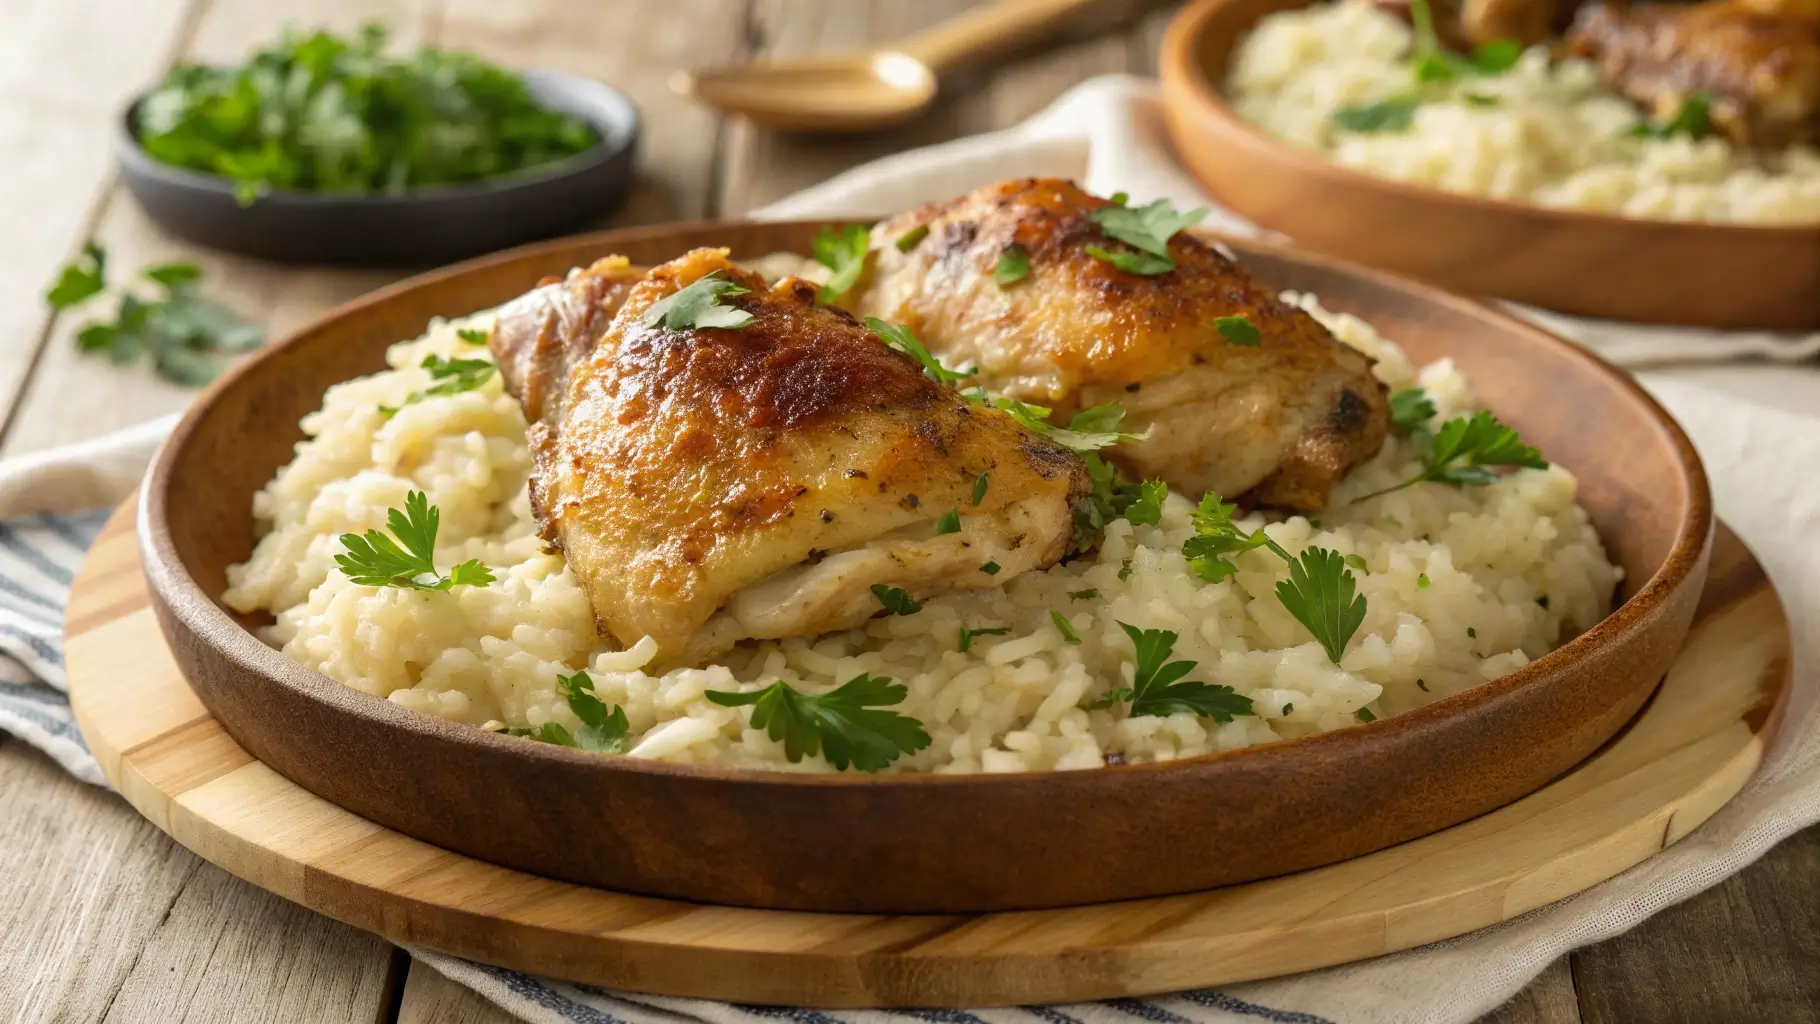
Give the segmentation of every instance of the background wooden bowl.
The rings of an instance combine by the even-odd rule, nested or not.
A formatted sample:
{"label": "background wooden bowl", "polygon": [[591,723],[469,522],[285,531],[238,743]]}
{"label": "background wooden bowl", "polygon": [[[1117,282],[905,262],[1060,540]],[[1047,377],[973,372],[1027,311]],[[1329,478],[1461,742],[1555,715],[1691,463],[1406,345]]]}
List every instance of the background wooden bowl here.
{"label": "background wooden bowl", "polygon": [[1634,219],[1474,197],[1383,179],[1338,166],[1313,152],[1274,138],[1238,118],[1221,97],[1229,59],[1243,35],[1268,13],[1305,6],[1312,0],[1199,0],[1176,15],[1163,41],[1159,62],[1169,132],[1184,162],[1222,203],[1254,223],[1289,235],[1305,246],[1369,265],[1417,276],[1463,293],[1501,296],[1573,314],[1647,322],[1759,329],[1820,329],[1820,226],[1744,226]]}
{"label": "background wooden bowl", "polygon": [[180,665],[205,704],[244,748],[305,788],[379,823],[442,847],[547,876],[631,892],[762,907],[839,911],[945,912],[1048,907],[1191,891],[1335,862],[1443,828],[1532,792],[1610,738],[1646,700],[1680,645],[1703,587],[1713,524],[1706,479],[1686,438],[1661,408],[1619,371],[1556,337],[1468,301],[1326,260],[1238,241],[1229,242],[1262,278],[1371,320],[1421,361],[1452,355],[1496,411],[1581,479],[1580,497],[1628,579],[1623,607],[1584,635],[1510,675],[1404,715],[1328,734],[1169,764],[998,776],[815,776],[709,769],[611,758],[504,737],[406,711],[301,667],[259,641],[218,604],[227,565],[247,558],[255,539],[250,500],[303,437],[296,424],[332,383],[382,369],[385,346],[420,334],[430,316],[460,314],[504,302],[543,277],[615,252],[649,264],[699,245],[729,245],[738,257],[805,248],[819,223],[673,225],[548,242],[411,279],[340,308],[223,377],[184,419],[160,453],[145,484],[139,537],[156,613]]}

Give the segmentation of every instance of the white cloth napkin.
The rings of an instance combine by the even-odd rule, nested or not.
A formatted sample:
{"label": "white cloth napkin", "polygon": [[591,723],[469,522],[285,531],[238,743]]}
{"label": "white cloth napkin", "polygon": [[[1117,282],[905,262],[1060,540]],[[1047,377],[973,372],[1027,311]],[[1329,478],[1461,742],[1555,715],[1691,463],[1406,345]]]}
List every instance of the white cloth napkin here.
{"label": "white cloth napkin", "polygon": [[[425,950],[412,953],[526,1020],[655,1024],[695,1020],[724,1024],[774,1024],[779,1019],[817,1024],[1012,1024],[1130,1024],[1135,1019],[1181,1024],[1267,1020],[1301,1022],[1450,1022],[1471,1020],[1510,998],[1549,963],[1570,949],[1614,935],[1739,870],[1778,841],[1820,817],[1820,479],[1795,469],[1820,467],[1820,421],[1736,400],[1688,383],[1642,378],[1686,428],[1706,461],[1720,513],[1760,557],[1784,599],[1794,630],[1794,701],[1759,773],[1712,819],[1680,842],[1615,879],[1500,926],[1407,952],[1295,976],[1157,998],[1048,1008],[929,1012],[781,1010],[616,993],[506,971]],[[767,217],[838,216],[894,209],[1016,175],[1064,175],[1100,192],[1125,190],[1141,200],[1164,196],[1183,206],[1205,202],[1169,155],[1151,83],[1115,76],[1083,84],[1021,128],[894,156],[846,174],[762,211]],[[82,519],[37,515],[0,526],[0,666],[0,727],[42,746],[41,735],[8,719],[8,685],[16,686],[20,720],[51,708],[60,696],[60,669],[37,672],[44,685],[8,682],[10,672],[48,664],[43,647],[29,647],[6,628],[15,603],[22,615],[63,600],[53,578],[69,564],[69,552],[59,547],[55,564],[32,546],[43,533],[45,550],[77,543]],[[101,440],[0,465],[0,519],[70,510],[123,498],[170,423],[164,419]],[[1820,348],[1820,337],[1742,336],[1566,321],[1568,332],[1621,362],[1750,356],[1791,359]],[[57,753],[71,771],[90,776],[94,766],[66,743]],[[1209,222],[1228,231],[1250,229],[1217,212]]]}

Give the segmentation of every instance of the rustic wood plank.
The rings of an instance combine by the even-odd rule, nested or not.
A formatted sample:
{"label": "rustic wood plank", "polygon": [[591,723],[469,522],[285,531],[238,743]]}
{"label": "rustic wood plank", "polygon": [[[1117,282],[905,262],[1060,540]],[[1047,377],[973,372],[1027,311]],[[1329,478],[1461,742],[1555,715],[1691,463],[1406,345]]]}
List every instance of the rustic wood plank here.
{"label": "rustic wood plank", "polygon": [[378,937],[338,923],[243,882],[211,864],[200,865],[141,954],[104,1019],[112,1024],[139,1022],[233,1022],[249,1020],[366,1024],[381,1020],[385,1008],[392,947]]}
{"label": "rustic wood plank", "polygon": [[0,208],[0,303],[0,424],[11,415],[51,319],[41,295],[61,264],[79,247],[113,176],[113,123],[127,97],[161,69],[180,38],[190,0],[61,0],[54,3],[0,4],[0,152],[0,194],[9,198]]}
{"label": "rustic wood plank", "polygon": [[1581,1020],[1568,956],[1558,959],[1508,1003],[1480,1019],[1479,1024],[1580,1024]]}
{"label": "rustic wood plank", "polygon": [[54,762],[17,741],[0,736],[0,980],[0,1021],[98,1020],[102,1017],[149,939],[200,862],[117,797],[67,776]]}
{"label": "rustic wood plank", "polygon": [[1814,826],[1779,844],[1750,868],[1686,902],[1667,909],[1630,932],[1573,954],[1573,968],[1581,1013],[1586,1024],[1624,1024],[1635,1021],[1774,1021],[1783,1024],[1820,1021],[1820,876],[1820,826]]}
{"label": "rustic wood plank", "polygon": [[412,960],[395,1024],[507,1024],[518,1019],[490,1001],[451,980],[420,961]]}

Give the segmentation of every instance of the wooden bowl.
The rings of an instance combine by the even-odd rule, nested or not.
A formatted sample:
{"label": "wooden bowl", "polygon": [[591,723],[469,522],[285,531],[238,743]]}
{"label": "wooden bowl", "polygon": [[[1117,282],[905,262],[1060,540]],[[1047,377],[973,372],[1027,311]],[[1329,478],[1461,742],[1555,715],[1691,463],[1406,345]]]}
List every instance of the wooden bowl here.
{"label": "wooden bowl", "polygon": [[1309,5],[1310,0],[1198,0],[1177,13],[1164,37],[1159,62],[1168,130],[1182,159],[1220,202],[1247,219],[1322,252],[1433,281],[1457,292],[1501,296],[1568,313],[1633,321],[1733,328],[1804,330],[1820,328],[1820,225],[1754,226],[1646,220],[1482,198],[1379,178],[1336,165],[1318,154],[1273,137],[1238,118],[1221,97],[1229,60],[1242,37],[1266,14]]}
{"label": "wooden bowl", "polygon": [[1061,906],[1191,891],[1332,863],[1434,831],[1520,798],[1570,768],[1618,731],[1647,699],[1683,640],[1704,583],[1713,521],[1705,476],[1686,438],[1664,411],[1622,373],[1567,342],[1475,303],[1325,259],[1228,239],[1255,273],[1276,286],[1318,293],[1329,307],[1367,317],[1421,361],[1451,355],[1502,417],[1581,478],[1580,498],[1628,579],[1623,606],[1588,632],[1512,674],[1412,712],[1346,730],[1174,763],[1013,775],[812,776],[680,766],[597,755],[505,737],[407,711],[300,666],[257,639],[218,602],[228,565],[246,559],[255,541],[251,496],[292,456],[300,417],[319,406],[327,385],[382,369],[385,346],[418,335],[432,316],[461,314],[507,301],[540,279],[613,252],[650,264],[698,245],[729,245],[738,257],[806,248],[818,222],[665,226],[558,240],[420,276],[341,307],[223,377],[192,408],[160,452],[145,484],[139,537],[156,613],[180,665],[205,704],[244,748],[303,787],[388,827],[454,851],[539,874],[624,891],[758,907],[857,912],[954,912]]}

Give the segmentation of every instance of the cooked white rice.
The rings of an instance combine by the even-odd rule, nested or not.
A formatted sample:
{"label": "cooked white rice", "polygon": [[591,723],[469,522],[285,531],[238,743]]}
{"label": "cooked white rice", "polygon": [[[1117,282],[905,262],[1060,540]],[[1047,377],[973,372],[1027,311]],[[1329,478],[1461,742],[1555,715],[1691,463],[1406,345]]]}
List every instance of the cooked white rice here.
{"label": "cooked white rice", "polygon": [[[1366,0],[1342,0],[1268,15],[1240,44],[1226,87],[1238,115],[1272,134],[1361,172],[1462,193],[1645,218],[1767,224],[1820,222],[1820,151],[1807,147],[1790,148],[1771,172],[1720,138],[1636,139],[1625,134],[1640,118],[1636,107],[1601,82],[1595,63],[1578,58],[1551,63],[1543,47],[1532,48],[1509,74],[1474,78],[1451,88],[1446,98],[1420,105],[1409,129],[1361,134],[1338,129],[1331,118],[1339,108],[1370,104],[1412,91],[1412,74],[1402,60],[1412,40],[1409,26]],[[1467,93],[1498,100],[1492,107],[1470,103]]]}
{"label": "cooked white rice", "polygon": [[[596,635],[588,601],[562,559],[537,539],[524,485],[531,466],[521,410],[495,377],[476,391],[407,404],[389,420],[380,412],[430,383],[418,365],[427,353],[474,358],[483,352],[457,338],[456,328],[487,325],[486,314],[432,325],[426,337],[390,348],[390,370],[334,386],[302,425],[310,438],[254,501],[255,517],[268,529],[248,563],[229,569],[228,604],[277,615],[264,636],[292,658],[352,687],[427,714],[486,728],[579,724],[555,686],[557,674],[587,669],[604,701],[624,707],[631,723],[630,756],[783,770],[830,771],[820,757],[788,764],[781,745],[747,726],[750,710],[709,703],[705,689],[753,689],[778,679],[817,693],[863,673],[890,676],[910,691],[896,711],[919,718],[934,742],[892,769],[957,772],[1076,768],[1194,756],[1349,726],[1362,716],[1398,713],[1512,671],[1604,617],[1620,571],[1608,562],[1565,468],[1519,471],[1481,489],[1425,484],[1352,506],[1347,499],[1407,478],[1419,465],[1398,439],[1345,481],[1318,522],[1298,516],[1266,527],[1292,553],[1311,543],[1365,558],[1370,571],[1356,574],[1370,611],[1337,667],[1273,593],[1285,565],[1267,550],[1241,554],[1236,577],[1208,585],[1188,570],[1178,549],[1191,532],[1189,499],[1171,494],[1158,527],[1113,522],[1096,557],[1013,578],[1003,587],[928,600],[920,613],[875,619],[862,630],[742,647],[720,665],[649,674],[653,642],[613,651]],[[438,565],[481,558],[499,577],[492,585],[432,593],[352,584],[333,563],[341,533],[377,528],[414,488],[442,509]],[[1180,632],[1174,654],[1200,665],[1188,678],[1231,686],[1253,700],[1257,714],[1222,725],[1187,714],[1135,718],[1079,705],[1131,679],[1131,645],[1116,622]],[[1377,374],[1392,387],[1426,386],[1446,417],[1473,408],[1467,383],[1447,360],[1419,370],[1361,319],[1324,312],[1312,296],[1292,297],[1348,342],[1377,358]],[[960,626],[1009,628],[956,650]],[[1065,614],[1081,643],[1064,643],[1049,612]]]}

